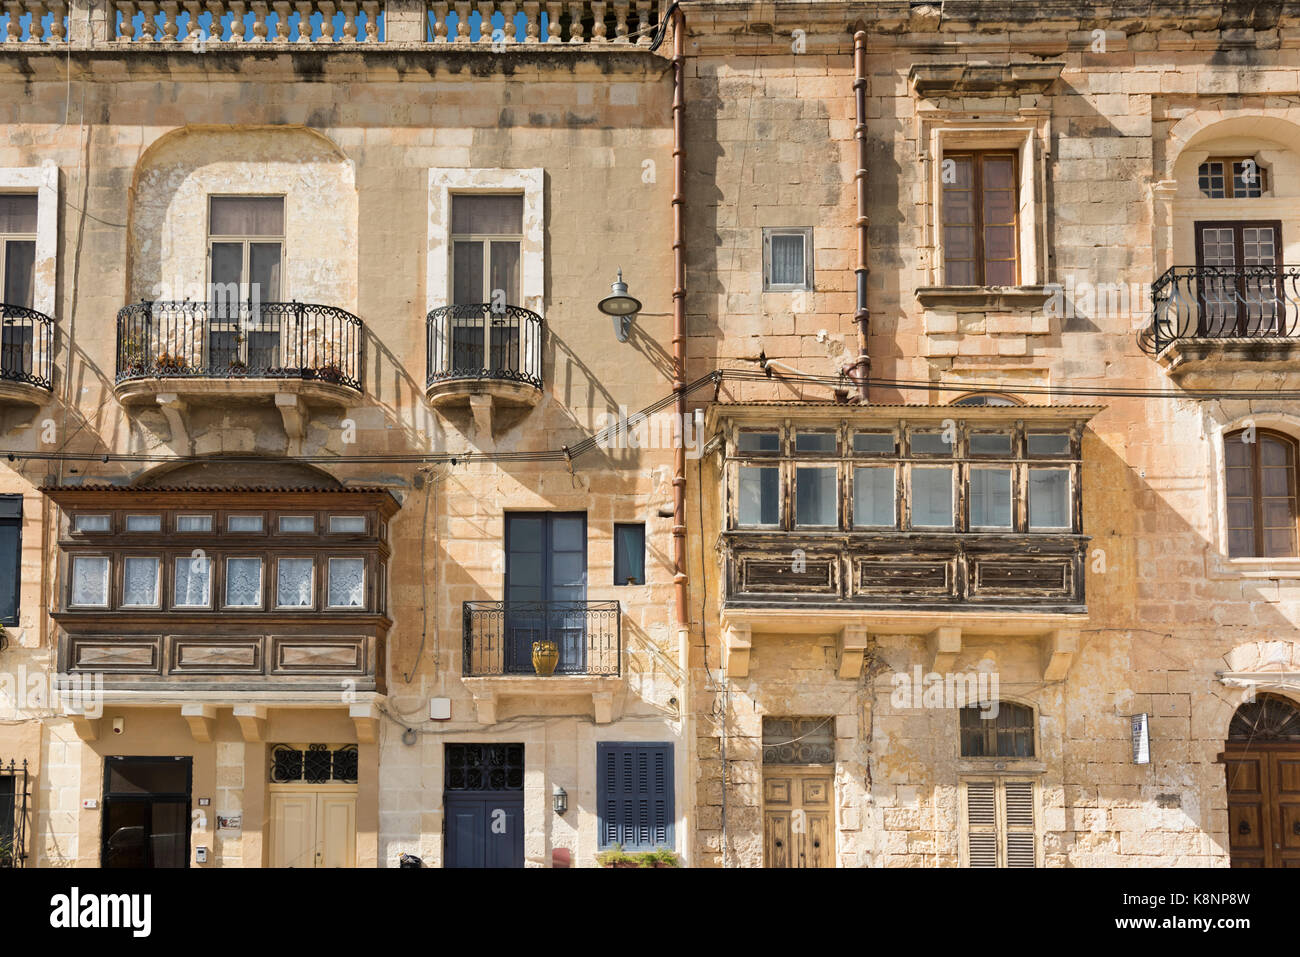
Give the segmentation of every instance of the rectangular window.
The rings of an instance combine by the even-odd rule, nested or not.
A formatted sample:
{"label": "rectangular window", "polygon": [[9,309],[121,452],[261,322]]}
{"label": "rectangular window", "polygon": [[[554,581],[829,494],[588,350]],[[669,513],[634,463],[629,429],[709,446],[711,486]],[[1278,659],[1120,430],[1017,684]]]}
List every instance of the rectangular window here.
{"label": "rectangular window", "polygon": [[233,557],[226,559],[225,606],[230,607],[260,608],[262,604],[262,559],[258,557]]}
{"label": "rectangular window", "polygon": [[970,526],[982,528],[1010,528],[1012,524],[1011,492],[1012,488],[1012,470],[1008,468],[971,468],[969,478]]}
{"label": "rectangular window", "polygon": [[3,304],[33,310],[35,297],[35,261],[38,200],[36,194],[0,194],[0,279]]}
{"label": "rectangular window", "polygon": [[942,241],[946,284],[960,286],[1010,286],[1018,283],[1017,192],[1017,160],[1015,152],[1003,151],[945,153],[942,165]]}
{"label": "rectangular window", "polygon": [[738,451],[748,453],[780,453],[780,434],[776,432],[742,431],[737,435],[737,445]]}
{"label": "rectangular window", "polygon": [[1028,478],[1029,514],[1029,528],[1034,529],[1071,527],[1071,512],[1069,504],[1070,482],[1070,471],[1066,469],[1030,468]]}
{"label": "rectangular window", "polygon": [[897,443],[893,432],[858,432],[853,435],[853,449],[855,454],[876,455],[895,455],[897,450]]}
{"label": "rectangular window", "polygon": [[127,515],[126,520],[126,531],[139,533],[146,532],[161,532],[161,515]]}
{"label": "rectangular window", "polygon": [[286,366],[289,357],[282,355],[280,326],[276,319],[260,310],[260,305],[285,300],[283,280],[285,230],[284,196],[211,196],[209,202],[209,252],[210,312],[207,330],[207,368],[213,373],[259,371]]}
{"label": "rectangular window", "polygon": [[645,525],[641,523],[619,523],[614,525],[614,585],[645,585]]}
{"label": "rectangular window", "polygon": [[741,466],[739,470],[737,522],[738,526],[776,526],[780,524],[780,469],[773,466]]}
{"label": "rectangular window", "polygon": [[1206,198],[1260,198],[1268,189],[1268,170],[1260,166],[1254,157],[1221,157],[1205,160],[1198,169],[1198,185],[1201,192]]}
{"label": "rectangular window", "polygon": [[964,862],[968,868],[1032,868],[1037,866],[1036,787],[1035,782],[1000,779],[988,780],[961,780],[963,822],[965,831]]}
{"label": "rectangular window", "polygon": [[228,520],[228,531],[232,533],[261,533],[263,529],[263,515],[229,515]]}
{"label": "rectangular window", "polygon": [[21,551],[22,495],[2,495],[0,499],[0,625],[16,625],[18,621],[21,579]]}
{"label": "rectangular window", "polygon": [[952,455],[954,450],[949,434],[945,432],[912,432],[910,436],[910,445],[912,453],[916,454],[939,455]]}
{"label": "rectangular window", "polygon": [[279,532],[287,534],[315,534],[315,516],[305,515],[307,516],[280,516],[278,520]]}
{"label": "rectangular window", "polygon": [[277,606],[284,607],[308,608],[313,605],[314,571],[314,561],[310,558],[280,558],[277,563]]}
{"label": "rectangular window", "polygon": [[159,585],[161,565],[160,559],[155,557],[125,557],[123,561],[123,584],[122,607],[158,607],[160,603],[159,596]]}
{"label": "rectangular window", "polygon": [[970,454],[974,456],[1011,456],[1013,447],[1011,433],[971,433],[968,439]]}
{"label": "rectangular window", "polygon": [[361,558],[329,558],[328,563],[328,603],[329,607],[360,608],[365,606],[365,560]]}
{"label": "rectangular window", "polygon": [[797,467],[795,471],[795,495],[796,525],[802,527],[838,527],[838,470],[833,467]]}
{"label": "rectangular window", "polygon": [[671,743],[631,743],[597,742],[598,779],[597,810],[600,849],[607,849],[618,843],[626,851],[644,851],[674,847],[674,787],[673,749]]}
{"label": "rectangular window", "polygon": [[[452,280],[454,305],[485,304],[520,305],[520,267],[522,243],[523,194],[461,194],[452,196]],[[478,335],[482,337],[484,324],[479,323]],[[470,367],[456,363],[457,368]]]}
{"label": "rectangular window", "polygon": [[176,557],[174,568],[174,593],[173,604],[177,607],[211,607],[211,558],[192,556]]}
{"label": "rectangular window", "polygon": [[895,485],[895,469],[891,467],[856,467],[854,471],[853,508],[853,523],[855,527],[896,527]]}
{"label": "rectangular window", "polygon": [[176,528],[177,532],[200,533],[212,532],[212,517],[208,515],[177,515],[176,520]]}
{"label": "rectangular window", "polygon": [[813,290],[812,250],[812,227],[776,228],[763,228],[764,291]]}
{"label": "rectangular window", "polygon": [[921,467],[913,466],[911,470],[911,527],[932,527],[951,528],[953,524],[953,471],[951,467]]}
{"label": "rectangular window", "polygon": [[110,558],[104,557],[75,556],[71,560],[71,606],[108,607]]}
{"label": "rectangular window", "polygon": [[833,432],[811,431],[798,431],[795,437],[795,453],[820,453],[835,454],[838,449],[837,435]]}
{"label": "rectangular window", "polygon": [[364,534],[366,530],[366,516],[330,515],[329,520],[329,532],[333,534]]}
{"label": "rectangular window", "polygon": [[75,516],[74,523],[74,529],[78,532],[108,532],[111,528],[111,517],[107,515],[92,515],[80,514]]}
{"label": "rectangular window", "polygon": [[1032,456],[1069,456],[1071,445],[1071,440],[1069,434],[1057,433],[1031,433],[1027,437],[1027,453]]}

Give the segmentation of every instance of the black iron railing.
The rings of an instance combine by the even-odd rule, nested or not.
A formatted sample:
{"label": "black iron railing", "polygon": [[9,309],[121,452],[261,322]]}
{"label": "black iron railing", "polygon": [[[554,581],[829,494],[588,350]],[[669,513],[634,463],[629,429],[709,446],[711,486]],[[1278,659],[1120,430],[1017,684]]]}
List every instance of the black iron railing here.
{"label": "black iron railing", "polygon": [[1196,267],[1172,267],[1152,285],[1152,322],[1142,337],[1143,346],[1156,355],[1175,340],[1190,338],[1286,338],[1300,336],[1300,266],[1200,266]]}
{"label": "black iron railing", "polygon": [[362,362],[362,324],[359,318],[336,307],[296,302],[183,302],[142,302],[122,308],[117,317],[117,382],[148,378],[300,378],[340,384],[360,391]]}
{"label": "black iron railing", "polygon": [[555,674],[602,675],[619,675],[621,666],[621,613],[618,601],[577,601],[509,602],[472,601],[464,603],[464,675],[483,676],[513,674],[534,674],[533,645],[539,641],[552,641],[558,646],[559,656]]}
{"label": "black iron railing", "polygon": [[24,866],[27,858],[26,847],[27,822],[29,811],[29,780],[28,765],[25,758],[20,765],[12,758],[7,765],[0,759],[0,868]]}
{"label": "black iron railing", "polygon": [[542,349],[543,319],[537,314],[521,307],[486,303],[447,306],[430,311],[427,316],[427,385],[453,379],[492,379],[530,384],[538,388],[542,387]]}
{"label": "black iron railing", "polygon": [[48,390],[52,389],[52,375],[54,354],[53,321],[49,316],[28,308],[0,303],[0,380],[32,384]]}

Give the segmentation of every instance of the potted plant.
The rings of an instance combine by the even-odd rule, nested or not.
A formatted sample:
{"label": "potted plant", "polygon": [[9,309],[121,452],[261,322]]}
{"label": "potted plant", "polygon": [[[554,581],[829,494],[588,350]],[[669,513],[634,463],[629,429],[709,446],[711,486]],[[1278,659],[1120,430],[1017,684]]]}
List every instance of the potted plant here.
{"label": "potted plant", "polygon": [[246,361],[238,357],[232,357],[229,361],[229,372],[231,376],[236,377],[242,376],[247,374],[248,368]]}
{"label": "potted plant", "polygon": [[333,383],[338,383],[342,381],[343,377],[343,373],[340,367],[336,364],[332,362],[328,362],[320,367],[317,371],[317,376],[321,381]]}
{"label": "potted plant", "polygon": [[0,837],[0,868],[12,868],[16,865],[17,850],[12,837]]}
{"label": "potted plant", "polygon": [[532,643],[532,660],[536,674],[542,677],[550,677],[554,672],[559,662],[559,649],[557,643],[549,640],[539,640]]}
{"label": "potted plant", "polygon": [[624,851],[622,845],[616,843],[610,850],[597,854],[597,861],[601,867],[610,868],[680,868],[680,860],[674,852],[665,847],[656,848],[655,850],[629,853]]}
{"label": "potted plant", "polygon": [[124,340],[122,349],[123,363],[123,373],[132,377],[147,374],[149,364],[147,350],[143,342],[135,336],[129,336]]}
{"label": "potted plant", "polygon": [[161,373],[179,373],[187,370],[188,364],[185,356],[164,351],[155,358],[155,369]]}

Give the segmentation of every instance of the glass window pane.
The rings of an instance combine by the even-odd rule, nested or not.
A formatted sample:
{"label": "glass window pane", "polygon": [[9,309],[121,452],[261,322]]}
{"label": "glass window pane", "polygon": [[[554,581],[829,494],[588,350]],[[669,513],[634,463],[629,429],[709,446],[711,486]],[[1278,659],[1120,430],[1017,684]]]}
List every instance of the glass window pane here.
{"label": "glass window pane", "polygon": [[88,557],[81,556],[72,558],[72,577],[71,604],[78,605],[105,606],[108,601],[108,580],[110,561],[108,557]]}
{"label": "glass window pane", "polygon": [[995,261],[990,258],[985,264],[985,285],[992,286],[1007,286],[1014,285],[1016,281],[1014,261]]}
{"label": "glass window pane", "polygon": [[211,282],[217,287],[212,292],[212,299],[217,302],[238,302],[243,298],[240,286],[243,281],[243,243],[218,242],[211,245]]}
{"label": "glass window pane", "polygon": [[1009,456],[1012,451],[1012,436],[1008,433],[972,433],[969,437],[970,455]]}
{"label": "glass window pane", "polygon": [[499,234],[516,235],[522,233],[523,194],[498,195],[483,194],[479,195],[456,195],[452,197],[452,232],[459,235],[474,234]]}
{"label": "glass window pane", "polygon": [[853,435],[853,448],[855,453],[864,454],[876,454],[893,455],[896,451],[896,441],[893,433],[880,433],[860,432]]}
{"label": "glass window pane", "polygon": [[614,542],[614,585],[645,584],[645,524],[616,524]]}
{"label": "glass window pane", "polygon": [[896,523],[895,506],[895,471],[893,467],[855,467],[854,472],[854,496],[853,524],[857,527],[894,527]]}
{"label": "glass window pane", "polygon": [[837,450],[837,435],[832,432],[807,432],[801,431],[795,434],[795,451],[800,453],[811,452],[818,452],[834,454]]}
{"label": "glass window pane", "polygon": [[126,520],[126,530],[130,532],[156,532],[161,531],[161,515],[127,515]]}
{"label": "glass window pane", "polygon": [[13,234],[35,234],[37,229],[38,198],[36,194],[0,194],[0,233]]}
{"label": "glass window pane", "polygon": [[227,558],[226,567],[226,588],[225,605],[235,607],[260,607],[262,590],[262,559],[255,557]]}
{"label": "glass window pane", "polygon": [[739,452],[780,452],[779,432],[761,432],[743,431],[738,434],[737,443]]}
{"label": "glass window pane", "polygon": [[177,531],[190,532],[210,532],[212,527],[212,520],[210,515],[178,515],[176,521]]}
{"label": "glass window pane", "polygon": [[740,526],[769,525],[779,525],[779,469],[774,467],[743,467],[739,468],[739,497],[737,521]]}
{"label": "glass window pane", "polygon": [[520,295],[520,244],[516,242],[491,242],[490,247],[491,261],[489,295],[489,301],[495,307],[505,305],[517,305],[521,302]]}
{"label": "glass window pane", "polygon": [[174,605],[178,606],[207,607],[211,604],[211,560],[205,557],[186,556],[175,559]]}
{"label": "glass window pane", "polygon": [[108,532],[110,528],[110,515],[94,515],[80,514],[75,516],[74,523],[75,530],[81,532]]}
{"label": "glass window pane", "polygon": [[805,236],[798,234],[772,234],[770,239],[771,274],[770,285],[780,285],[803,286],[806,280],[805,255]]}
{"label": "glass window pane", "polygon": [[1010,528],[1012,524],[1011,511],[1011,487],[1012,471],[1008,469],[980,469],[971,469],[970,476],[970,526]]}
{"label": "glass window pane", "polygon": [[228,519],[228,531],[232,532],[259,533],[263,530],[263,515],[230,515]]}
{"label": "glass window pane", "polygon": [[35,242],[24,240],[10,240],[5,243],[5,267],[3,297],[3,302],[9,305],[29,309],[34,308],[34,278]]}
{"label": "glass window pane", "polygon": [[249,291],[249,297],[258,299],[262,302],[275,302],[281,299],[280,281],[281,277],[281,247],[279,243],[251,243],[250,248],[250,280],[253,286]]}
{"label": "glass window pane", "polygon": [[279,532],[284,533],[315,533],[315,521],[313,516],[279,516]]}
{"label": "glass window pane", "polygon": [[459,241],[454,243],[453,252],[453,305],[483,304],[485,295],[484,284],[484,244],[480,242],[467,242]]}
{"label": "glass window pane", "polygon": [[1070,438],[1069,434],[1049,433],[1030,433],[1027,438],[1027,446],[1029,455],[1068,455],[1070,451]]}
{"label": "glass window pane", "polygon": [[796,526],[838,526],[837,493],[837,469],[830,467],[798,467],[796,471]]}
{"label": "glass window pane", "polygon": [[1068,469],[1029,469],[1029,524],[1031,528],[1062,528],[1070,526],[1069,492],[1070,482]]}
{"label": "glass window pane", "polygon": [[950,455],[953,451],[952,444],[946,440],[947,434],[943,432],[912,432],[911,437],[911,449],[912,453]]}
{"label": "glass window pane", "polygon": [[210,234],[214,236],[282,236],[284,232],[284,197],[210,197]]}
{"label": "glass window pane", "polygon": [[329,520],[329,532],[334,533],[342,533],[363,534],[366,530],[366,516],[330,515]]}
{"label": "glass window pane", "polygon": [[919,527],[953,527],[953,475],[951,467],[912,467],[911,472],[911,525]]}
{"label": "glass window pane", "polygon": [[330,607],[364,607],[364,558],[330,558],[328,565],[329,574],[328,603]]}
{"label": "glass window pane", "polygon": [[281,558],[277,564],[277,604],[282,607],[311,607],[313,599],[313,560],[309,558]]}
{"label": "glass window pane", "polygon": [[140,606],[153,607],[159,604],[158,586],[160,565],[160,559],[153,557],[128,557],[124,559],[122,605],[127,606]]}

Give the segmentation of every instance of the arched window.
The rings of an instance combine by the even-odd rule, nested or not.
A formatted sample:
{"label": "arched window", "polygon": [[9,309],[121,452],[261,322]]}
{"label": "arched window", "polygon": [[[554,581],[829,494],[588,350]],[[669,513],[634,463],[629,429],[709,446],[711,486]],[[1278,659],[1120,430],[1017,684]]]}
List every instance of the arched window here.
{"label": "arched window", "polygon": [[1278,432],[1249,429],[1229,433],[1225,439],[1228,552],[1231,558],[1254,557],[1297,557],[1297,526],[1296,441]]}
{"label": "arched window", "polygon": [[986,709],[978,705],[962,708],[960,714],[961,757],[1034,757],[1034,713],[1032,707],[1006,702],[998,702],[996,715],[985,716]]}
{"label": "arched window", "polygon": [[955,406],[973,407],[1004,406],[1013,406],[1022,404],[1020,400],[1008,395],[997,393],[971,393],[955,399],[951,404]]}
{"label": "arched window", "polygon": [[1255,701],[1242,704],[1234,714],[1230,724],[1228,736],[1229,740],[1259,743],[1271,741],[1291,741],[1300,742],[1300,707],[1289,700],[1278,695],[1260,694]]}

